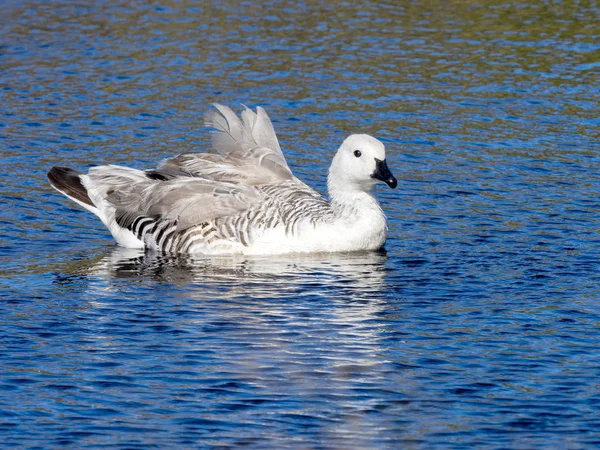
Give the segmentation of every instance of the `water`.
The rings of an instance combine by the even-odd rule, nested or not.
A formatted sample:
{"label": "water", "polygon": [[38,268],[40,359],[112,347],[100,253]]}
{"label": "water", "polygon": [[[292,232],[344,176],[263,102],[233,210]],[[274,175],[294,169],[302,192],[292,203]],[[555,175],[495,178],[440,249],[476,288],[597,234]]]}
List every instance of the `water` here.
{"label": "water", "polygon": [[[600,10],[595,2],[429,2],[350,5],[344,2],[199,4],[124,2],[8,2],[2,8],[0,144],[3,171],[0,207],[0,446],[4,448],[234,448],[390,449],[395,448],[596,448],[600,443],[600,312],[599,159]],[[266,258],[212,258],[154,255],[119,249],[98,220],[50,189],[44,174],[55,163],[83,170],[92,164],[115,163],[148,169],[167,156],[207,147],[210,135],[202,126],[204,111],[213,103],[263,105],[271,115],[290,166],[301,179],[324,192],[327,166],[340,141],[351,132],[369,132],[386,142],[389,164],[400,183],[396,192],[383,187],[380,198],[391,222],[387,253]]]}

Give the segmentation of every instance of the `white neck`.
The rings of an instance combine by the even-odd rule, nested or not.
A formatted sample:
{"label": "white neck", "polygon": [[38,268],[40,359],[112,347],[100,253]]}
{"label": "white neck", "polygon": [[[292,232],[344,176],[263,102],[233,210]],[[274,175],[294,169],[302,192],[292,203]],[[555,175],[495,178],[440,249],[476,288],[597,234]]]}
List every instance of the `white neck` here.
{"label": "white neck", "polygon": [[341,180],[330,171],[328,178],[328,191],[330,200],[333,208],[341,215],[372,214],[372,211],[368,212],[364,210],[373,210],[378,213],[383,214],[377,198],[376,185],[372,184],[360,185],[343,180]]}
{"label": "white neck", "polygon": [[339,179],[330,171],[328,179],[328,190],[332,208],[337,219],[336,225],[330,235],[325,234],[328,240],[327,245],[340,251],[367,250],[379,249],[385,242],[387,234],[386,218],[377,199],[375,185],[371,184],[361,186],[346,179]]}

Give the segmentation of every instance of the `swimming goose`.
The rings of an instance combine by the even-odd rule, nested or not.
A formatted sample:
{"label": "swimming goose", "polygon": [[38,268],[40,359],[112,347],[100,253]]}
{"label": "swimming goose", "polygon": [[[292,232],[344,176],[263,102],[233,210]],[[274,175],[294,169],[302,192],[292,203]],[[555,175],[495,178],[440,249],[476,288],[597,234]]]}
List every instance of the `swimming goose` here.
{"label": "swimming goose", "polygon": [[99,217],[120,245],[131,248],[143,248],[168,252],[220,255],[229,254],[274,254],[320,252],[343,252],[379,249],[385,244],[387,230],[386,218],[376,197],[376,184],[382,182],[395,189],[397,182],[386,164],[385,146],[378,140],[366,134],[351,135],[343,141],[330,166],[327,183],[329,194],[328,200],[294,176],[287,165],[268,114],[259,106],[255,112],[246,108],[239,117],[228,107],[215,103],[215,109],[207,114],[206,123],[216,129],[213,135],[213,152],[184,154],[163,161],[155,170],[141,170],[113,165],[93,167],[85,174],[63,167],[54,167],[47,173],[51,185],[60,192]]}

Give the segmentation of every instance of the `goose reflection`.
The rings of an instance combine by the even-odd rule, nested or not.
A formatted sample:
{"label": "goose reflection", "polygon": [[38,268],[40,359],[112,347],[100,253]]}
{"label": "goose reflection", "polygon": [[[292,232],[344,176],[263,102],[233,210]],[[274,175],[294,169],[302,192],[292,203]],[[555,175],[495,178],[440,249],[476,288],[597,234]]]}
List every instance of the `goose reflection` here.
{"label": "goose reflection", "polygon": [[133,249],[114,247],[99,259],[89,264],[86,270],[87,274],[104,280],[110,285],[126,278],[141,278],[147,282],[170,283],[176,286],[189,288],[188,294],[201,293],[202,297],[236,298],[240,297],[263,298],[279,298],[305,294],[326,295],[334,288],[339,296],[341,289],[348,299],[369,297],[380,291],[384,282],[386,271],[385,263],[387,258],[385,251],[360,253],[254,257],[210,257],[162,254]]}
{"label": "goose reflection", "polygon": [[[362,448],[361,441],[372,439],[377,429],[364,411],[373,410],[375,402],[385,407],[387,400],[380,394],[393,392],[399,386],[410,387],[412,382],[391,364],[387,350],[390,331],[385,323],[389,313],[386,253],[364,253],[256,258],[207,258],[170,256],[114,247],[91,262],[77,261],[79,284],[83,284],[91,315],[95,319],[86,325],[96,349],[130,355],[135,364],[145,361],[144,345],[155,347],[159,341],[170,381],[184,367],[186,380],[191,377],[196,389],[217,390],[241,407],[225,413],[227,420],[237,423],[253,422],[260,413],[253,402],[272,402],[283,415],[296,413],[298,405],[312,405],[302,410],[302,420],[319,422],[323,414],[334,414],[336,419],[319,426],[319,436],[324,442],[351,439],[354,448]],[[173,388],[173,382],[152,378],[157,390]],[[187,368],[197,366],[197,375],[191,376]],[[160,324],[159,330],[145,324]],[[169,333],[171,329],[185,333]]]}

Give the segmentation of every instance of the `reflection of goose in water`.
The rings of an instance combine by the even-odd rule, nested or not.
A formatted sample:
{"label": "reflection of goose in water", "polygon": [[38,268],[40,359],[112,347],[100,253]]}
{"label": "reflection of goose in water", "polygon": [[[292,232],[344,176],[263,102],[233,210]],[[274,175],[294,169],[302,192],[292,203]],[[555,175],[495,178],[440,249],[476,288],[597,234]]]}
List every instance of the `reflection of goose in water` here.
{"label": "reflection of goose in water", "polygon": [[[377,432],[367,411],[378,414],[378,424],[385,420],[375,408],[386,405],[388,394],[400,386],[407,388],[414,380],[407,378],[390,363],[386,341],[391,333],[384,321],[390,309],[386,284],[386,254],[380,253],[322,254],[309,256],[216,258],[177,257],[115,247],[95,261],[77,263],[80,270],[72,270],[78,284],[88,284],[85,297],[94,317],[103,318],[85,326],[96,347],[132,356],[132,365],[144,348],[161,348],[163,370],[171,380],[177,380],[178,373],[200,399],[210,390],[218,390],[225,405],[229,401],[242,406],[222,418],[240,424],[285,417],[301,411],[303,421],[319,423],[318,433],[323,442],[352,440],[343,448],[361,448],[361,440],[372,441]],[[158,390],[173,389],[173,381],[165,388],[160,374],[153,375],[152,383]],[[271,406],[264,409],[251,402],[256,399]]]}
{"label": "reflection of goose in water", "polygon": [[121,278],[135,278],[142,277],[150,281],[167,282],[177,285],[189,285],[190,293],[201,286],[203,295],[232,298],[237,296],[248,297],[269,297],[278,298],[292,296],[296,293],[323,295],[333,289],[351,293],[350,297],[359,296],[368,296],[378,292],[384,282],[386,251],[330,254],[304,255],[252,256],[206,257],[190,255],[169,255],[119,247],[113,247],[110,252],[88,266],[85,270],[86,274],[108,281]]}

